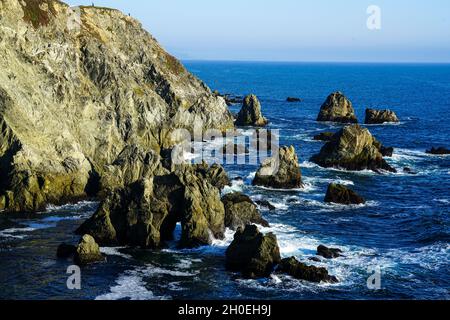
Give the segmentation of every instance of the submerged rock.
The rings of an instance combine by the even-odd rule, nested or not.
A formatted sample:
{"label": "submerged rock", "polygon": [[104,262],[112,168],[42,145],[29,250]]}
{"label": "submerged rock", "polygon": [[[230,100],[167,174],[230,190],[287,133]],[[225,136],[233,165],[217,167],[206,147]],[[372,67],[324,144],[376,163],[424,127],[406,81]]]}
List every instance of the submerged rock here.
{"label": "submerged rock", "polygon": [[278,268],[278,271],[288,274],[297,279],[317,283],[324,282],[335,283],[339,282],[337,278],[329,275],[327,269],[321,267],[309,266],[305,264],[298,261],[295,257],[291,257],[282,260]]}
{"label": "submerged rock", "polygon": [[302,100],[300,98],[294,97],[289,97],[285,100],[290,103],[301,102]]}
{"label": "submerged rock", "polygon": [[279,150],[278,155],[267,159],[263,162],[260,168],[257,172],[253,181],[253,185],[279,189],[293,189],[302,187],[301,170],[298,161],[298,157],[293,146],[288,147],[281,147]]}
{"label": "submerged rock", "polygon": [[394,123],[398,123],[399,121],[398,117],[397,116],[394,111],[388,110],[382,110],[366,109],[365,125],[366,124],[373,124]]}
{"label": "submerged rock", "polygon": [[236,233],[233,241],[226,251],[226,268],[231,271],[237,272],[241,272],[244,277],[249,278],[255,278],[268,277],[271,273],[276,265],[281,261],[280,253],[276,236],[271,233],[264,235],[259,232],[258,228],[254,225],[247,225],[244,229],[240,228]]}
{"label": "submerged rock", "polygon": [[341,92],[335,92],[330,95],[323,104],[317,119],[317,121],[324,122],[329,121],[333,122],[346,123],[358,123],[352,104]]}
{"label": "submerged rock", "polygon": [[329,185],[325,199],[325,202],[329,203],[346,204],[344,205],[357,204],[363,204],[367,202],[364,199],[352,190],[342,185],[332,183]]}
{"label": "submerged rock", "polygon": [[408,167],[404,167],[403,170],[403,172],[411,175],[415,175],[418,173],[412,170],[412,169]]}
{"label": "submerged rock", "polygon": [[426,151],[427,154],[438,155],[446,155],[450,154],[450,150],[444,147],[437,147],[439,148],[432,147],[431,149]]}
{"label": "submerged rock", "polygon": [[313,139],[313,140],[318,141],[331,141],[331,140],[335,133],[331,132],[324,132],[314,136]]}
{"label": "submerged rock", "polygon": [[144,171],[141,165],[141,154],[124,166],[117,163],[124,153],[131,157],[129,146],[134,145],[148,153],[151,149],[156,153],[177,143],[175,129],[182,128],[192,131],[195,125],[201,125],[203,129],[217,129],[223,131],[234,127],[234,120],[224,100],[213,95],[206,85],[186,70],[180,62],[165,51],[138,21],[116,10],[87,6],[80,6],[81,28],[66,28],[72,14],[69,6],[59,1],[42,1],[42,6],[30,8],[27,4],[35,1],[2,0],[0,6],[0,66],[0,180],[0,207],[9,212],[41,211],[48,203],[57,204],[75,201],[107,192],[103,187],[124,186]]}
{"label": "submerged rock", "polygon": [[325,145],[318,154],[312,157],[311,161],[323,167],[333,167],[358,171],[368,169],[377,172],[384,170],[391,172],[397,172],[383,158],[376,141],[367,129],[363,128],[358,125],[345,126],[344,128],[333,136],[332,140]]}
{"label": "submerged rock", "polygon": [[317,249],[317,255],[320,256],[321,256],[327,259],[331,259],[340,257],[342,253],[342,250],[334,248],[329,248],[323,245],[320,245]]}
{"label": "submerged rock", "polygon": [[239,227],[244,228],[248,224],[257,224],[261,225],[265,227],[269,227],[268,222],[262,218],[261,214],[257,208],[255,204],[249,197],[241,193],[231,193],[226,195],[221,199],[224,204],[225,212],[225,226],[233,230],[237,230]]}
{"label": "submerged rock", "polygon": [[105,259],[101,254],[99,246],[95,241],[93,237],[89,235],[83,235],[79,243],[76,248],[74,255],[74,260],[76,264],[80,265],[84,265],[92,263],[104,261]]}
{"label": "submerged rock", "polygon": [[263,117],[261,110],[261,105],[258,99],[255,95],[248,95],[244,100],[242,108],[237,116],[236,125],[239,126],[248,126],[263,127],[268,124],[268,120]]}
{"label": "submerged rock", "polygon": [[270,201],[264,200],[258,200],[260,201],[255,201],[255,203],[261,207],[267,208],[268,210],[272,211],[276,210],[276,207],[269,202]]}

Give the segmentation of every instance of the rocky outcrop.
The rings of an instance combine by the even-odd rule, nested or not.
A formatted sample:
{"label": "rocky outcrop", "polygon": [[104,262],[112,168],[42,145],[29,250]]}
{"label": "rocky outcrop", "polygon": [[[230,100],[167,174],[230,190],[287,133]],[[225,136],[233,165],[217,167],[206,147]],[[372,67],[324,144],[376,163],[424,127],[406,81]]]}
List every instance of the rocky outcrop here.
{"label": "rocky outcrop", "polygon": [[313,139],[313,140],[318,141],[331,141],[331,140],[335,133],[331,132],[324,132],[314,136]]}
{"label": "rocky outcrop", "polygon": [[330,276],[327,269],[313,266],[309,266],[305,264],[298,261],[295,257],[290,257],[292,258],[283,259],[278,267],[278,271],[288,274],[297,279],[317,283],[323,282],[336,283],[339,281],[335,276]]}
{"label": "rocky outcrop", "polygon": [[346,204],[344,205],[357,204],[364,204],[366,201],[360,196],[352,190],[342,185],[332,183],[329,186],[325,198],[325,202],[329,203]]}
{"label": "rocky outcrop", "polygon": [[277,210],[275,209],[277,208],[268,201],[266,200],[259,200],[254,202],[261,207],[266,208],[271,211]]}
{"label": "rocky outcrop", "polygon": [[398,117],[397,116],[394,111],[388,110],[382,110],[366,109],[365,124],[373,124],[394,123],[398,123],[399,121]]}
{"label": "rocky outcrop", "polygon": [[254,202],[247,196],[241,193],[231,193],[226,195],[221,199],[224,204],[225,212],[225,226],[233,230],[237,230],[239,228],[244,228],[248,224],[258,224],[267,227],[269,226],[268,222],[262,218],[261,214],[257,208]]}
{"label": "rocky outcrop", "polygon": [[300,102],[303,101],[299,98],[295,97],[288,97],[286,100],[287,102],[292,103]]}
{"label": "rocky outcrop", "polygon": [[343,127],[343,129],[333,136],[332,140],[325,145],[318,154],[312,157],[311,161],[323,167],[333,167],[356,171],[368,169],[377,172],[384,170],[392,172],[397,171],[385,161],[376,144],[375,140],[368,130],[357,125]]}
{"label": "rocky outcrop", "polygon": [[438,155],[446,155],[450,154],[450,150],[444,147],[437,147],[439,148],[432,147],[431,149],[426,151],[427,154]]}
{"label": "rocky outcrop", "polygon": [[328,121],[332,122],[345,123],[358,123],[351,101],[344,96],[341,92],[335,92],[330,95],[323,104],[317,119],[317,121],[324,122]]}
{"label": "rocky outcrop", "polygon": [[97,244],[92,236],[84,234],[76,248],[74,255],[74,262],[79,265],[86,265],[91,263],[100,262],[105,260],[100,251],[99,245]]}
{"label": "rocky outcrop", "polygon": [[[32,0],[1,0],[0,5],[0,108],[0,203],[8,211],[38,211],[50,203],[58,204],[96,195],[98,191],[107,192],[105,188],[125,185],[152,170],[153,156],[147,158],[153,151],[158,155],[161,148],[168,148],[178,142],[174,130],[180,128],[192,131],[194,126],[222,130],[234,128],[233,119],[223,98],[214,96],[205,84],[192,75],[173,57],[166,52],[138,21],[116,10],[88,6],[80,8],[81,20],[77,24],[75,12],[67,5],[55,0],[36,1]],[[146,151],[127,161],[134,154],[130,146]],[[146,159],[150,161],[144,169],[141,165]],[[127,159],[125,166],[120,161]]]}
{"label": "rocky outcrop", "polygon": [[231,271],[237,272],[241,272],[244,277],[249,278],[255,278],[268,277],[271,273],[276,265],[281,261],[280,253],[276,236],[271,233],[264,235],[259,232],[258,228],[254,225],[247,225],[244,229],[240,228],[236,233],[233,241],[226,251],[226,268]]}
{"label": "rocky outcrop", "polygon": [[267,159],[263,162],[260,168],[257,172],[253,181],[253,185],[279,189],[293,189],[302,187],[301,171],[298,160],[298,157],[293,146],[288,147],[281,147],[277,155]]}
{"label": "rocky outcrop", "polygon": [[386,147],[380,142],[374,138],[374,142],[373,143],[374,145],[379,151],[382,155],[384,157],[392,157],[394,152],[394,148],[392,147]]}
{"label": "rocky outcrop", "polygon": [[320,245],[317,249],[317,255],[320,256],[321,256],[327,259],[332,259],[340,257],[342,254],[342,250],[335,248],[329,248],[323,245]]}
{"label": "rocky outcrop", "polygon": [[96,213],[77,230],[77,234],[90,234],[102,245],[112,246],[121,245],[139,246],[145,248],[160,248],[165,241],[173,240],[173,233],[178,222],[182,223],[182,233],[179,245],[184,248],[190,248],[210,244],[213,237],[223,238],[225,227],[224,228],[225,210],[221,201],[219,189],[212,184],[215,180],[217,185],[222,185],[214,179],[215,175],[207,178],[208,172],[203,164],[196,166],[183,166],[169,174],[141,179],[130,185],[110,193],[100,205]]}
{"label": "rocky outcrop", "polygon": [[245,97],[242,108],[238,114],[235,124],[238,126],[248,126],[263,127],[268,124],[268,120],[263,117],[261,110],[261,105],[257,97],[253,94]]}

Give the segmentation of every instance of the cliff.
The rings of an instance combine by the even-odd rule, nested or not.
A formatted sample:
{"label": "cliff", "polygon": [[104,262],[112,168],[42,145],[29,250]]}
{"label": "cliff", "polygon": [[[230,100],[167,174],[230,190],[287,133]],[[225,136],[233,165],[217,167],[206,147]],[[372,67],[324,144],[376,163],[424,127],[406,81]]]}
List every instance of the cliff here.
{"label": "cliff", "polygon": [[[0,210],[13,211],[38,211],[50,203],[57,204],[95,195],[102,190],[115,187],[109,183],[129,177],[129,162],[135,166],[130,168],[137,172],[142,163],[155,161],[154,170],[162,171],[157,160],[161,150],[174,144],[169,135],[177,128],[192,129],[195,122],[203,127],[224,130],[233,127],[233,119],[223,99],[214,96],[206,85],[186,70],[179,61],[165,51],[138,21],[111,8],[83,7],[74,12],[68,5],[55,0],[0,0]],[[123,156],[133,157],[124,165]],[[116,179],[104,178],[113,172]],[[141,177],[132,174],[134,182]],[[137,155],[129,150],[138,150]],[[125,180],[113,183],[124,184]]]}

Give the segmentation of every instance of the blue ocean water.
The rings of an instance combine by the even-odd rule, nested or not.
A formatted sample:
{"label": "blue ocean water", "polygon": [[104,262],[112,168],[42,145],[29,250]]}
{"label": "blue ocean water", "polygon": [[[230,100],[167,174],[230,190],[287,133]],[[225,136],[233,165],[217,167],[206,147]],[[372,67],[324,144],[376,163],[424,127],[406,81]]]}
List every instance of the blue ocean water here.
{"label": "blue ocean water", "polygon": [[[295,256],[306,263],[325,267],[340,280],[339,284],[313,284],[282,276],[258,280],[245,280],[224,270],[224,253],[234,234],[228,230],[226,239],[196,250],[177,250],[174,245],[159,252],[117,248],[102,249],[108,257],[108,263],[93,265],[82,269],[82,290],[68,291],[66,269],[70,262],[55,260],[56,247],[62,242],[74,242],[78,239],[72,233],[78,225],[95,211],[97,204],[86,202],[75,205],[52,208],[31,220],[19,220],[20,227],[0,231],[0,299],[291,299],[450,299],[450,157],[426,155],[425,150],[435,146],[450,147],[450,65],[374,64],[332,64],[201,62],[186,61],[185,65],[209,86],[223,93],[238,95],[255,94],[260,98],[264,115],[271,121],[270,128],[280,130],[280,142],[284,145],[294,145],[299,155],[305,187],[301,190],[275,191],[250,186],[257,167],[248,165],[226,165],[231,177],[244,177],[244,182],[235,182],[229,191],[243,191],[254,199],[264,198],[277,206],[275,211],[262,210],[263,215],[272,225],[261,230],[277,234],[283,257]],[[385,145],[395,147],[394,155],[386,161],[399,170],[397,174],[376,174],[368,171],[352,172],[320,168],[308,160],[324,145],[311,139],[314,135],[323,131],[338,131],[341,125],[319,123],[315,121],[321,105],[329,94],[338,90],[344,92],[353,103],[359,120],[363,122],[365,108],[388,108],[395,111],[401,120],[401,124],[368,126],[371,133]],[[368,200],[367,205],[350,207],[324,204],[323,200],[329,182],[338,182],[348,185]],[[310,261],[320,243],[344,250],[344,257],[320,262]],[[370,268],[380,268],[381,290],[370,290],[366,280],[373,274]],[[301,97],[302,103],[286,103],[287,96]],[[418,175],[409,175],[402,172],[403,167],[411,167]],[[240,106],[232,106],[232,111],[237,112]]]}

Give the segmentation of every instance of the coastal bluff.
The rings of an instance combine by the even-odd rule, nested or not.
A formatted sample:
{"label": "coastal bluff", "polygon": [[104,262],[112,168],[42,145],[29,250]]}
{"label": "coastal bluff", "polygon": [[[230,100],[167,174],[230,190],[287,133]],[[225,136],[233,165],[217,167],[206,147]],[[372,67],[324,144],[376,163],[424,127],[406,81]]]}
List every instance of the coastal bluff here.
{"label": "coastal bluff", "polygon": [[[166,52],[138,21],[116,10],[96,7],[78,7],[76,12],[59,0],[0,0],[0,109],[0,211],[13,212],[32,212],[44,209],[47,204],[58,204],[86,198],[117,186],[108,184],[117,180],[104,177],[109,174],[126,179],[130,174],[120,165],[131,147],[143,150],[144,158],[134,162],[157,162],[161,151],[175,145],[171,135],[175,129],[181,128],[192,131],[194,125],[223,131],[233,127],[233,118],[223,98],[215,96],[205,84],[186,70],[178,60]],[[129,184],[141,178],[134,175],[132,181],[119,181],[120,184]],[[133,159],[127,159],[127,163],[133,163]]]}

